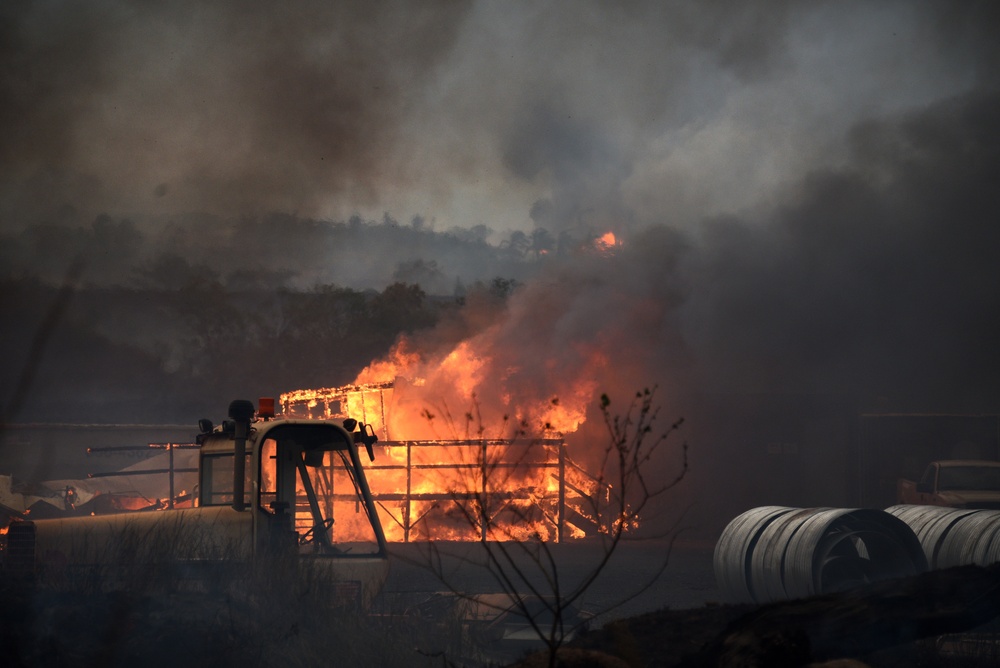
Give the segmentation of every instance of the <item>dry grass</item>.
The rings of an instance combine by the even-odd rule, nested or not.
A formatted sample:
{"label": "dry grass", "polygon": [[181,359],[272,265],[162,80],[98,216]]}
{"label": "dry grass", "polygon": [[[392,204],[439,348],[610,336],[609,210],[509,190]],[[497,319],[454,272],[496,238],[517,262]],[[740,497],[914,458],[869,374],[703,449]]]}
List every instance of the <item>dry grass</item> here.
{"label": "dry grass", "polygon": [[[413,637],[421,632],[397,620],[370,617],[360,610],[331,605],[332,576],[306,566],[294,553],[270,554],[252,561],[240,557],[239,545],[197,544],[198,536],[170,517],[161,522],[124,525],[111,538],[94,545],[92,538],[79,541],[75,548],[91,557],[84,563],[66,563],[31,578],[0,577],[0,652],[5,666],[183,666],[187,668],[241,666],[384,666],[443,665],[414,651]],[[212,559],[180,560],[170,555],[210,554]]]}

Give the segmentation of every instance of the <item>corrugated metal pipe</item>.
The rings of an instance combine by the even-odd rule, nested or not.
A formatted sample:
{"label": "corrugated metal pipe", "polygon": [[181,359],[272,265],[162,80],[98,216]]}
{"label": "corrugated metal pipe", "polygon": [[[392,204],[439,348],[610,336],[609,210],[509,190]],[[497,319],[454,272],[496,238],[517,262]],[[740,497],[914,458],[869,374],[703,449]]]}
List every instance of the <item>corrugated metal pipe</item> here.
{"label": "corrugated metal pipe", "polygon": [[1000,562],[1000,510],[960,509],[935,506],[898,505],[890,507],[887,511],[907,524],[916,535],[932,568],[940,569],[973,564],[985,566]]}
{"label": "corrugated metal pipe", "polygon": [[870,582],[916,574],[927,570],[928,562],[914,532],[900,519],[884,511],[872,509],[796,508],[767,506],[749,510],[732,520],[723,532],[715,547],[714,566],[717,583],[723,596],[730,602],[764,603],[844,590]]}

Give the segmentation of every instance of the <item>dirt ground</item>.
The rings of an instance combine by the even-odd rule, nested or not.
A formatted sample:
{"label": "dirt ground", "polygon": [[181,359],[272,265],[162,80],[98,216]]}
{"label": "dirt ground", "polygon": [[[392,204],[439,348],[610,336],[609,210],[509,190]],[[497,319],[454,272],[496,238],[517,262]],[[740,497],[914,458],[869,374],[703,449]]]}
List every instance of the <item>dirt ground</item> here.
{"label": "dirt ground", "polygon": [[[731,606],[704,600],[688,608],[671,602],[714,598],[717,593],[706,579],[705,553],[700,547],[679,552],[663,585],[594,620],[589,630],[569,643],[576,658],[565,657],[562,666],[739,667],[803,666],[838,659],[856,659],[871,667],[974,668],[999,665],[1000,565],[937,571],[893,582],[878,583],[850,592],[764,606]],[[489,666],[513,664],[523,652],[508,661],[475,646],[484,640],[456,618],[426,605],[401,609],[383,608],[381,614],[329,614],[292,597],[256,598],[248,587],[221,589],[213,594],[164,592],[58,593],[0,580],[0,666],[175,666],[196,667],[325,665],[406,667]],[[648,553],[627,554],[596,586],[586,604],[602,606],[628,583],[638,584],[637,569],[653,557]],[[386,593],[418,600],[439,585],[424,572],[398,567]],[[489,588],[469,560],[458,560],[453,578],[472,590]],[[568,554],[564,575],[586,571],[586,552]],[[525,665],[549,665],[545,656]]]}
{"label": "dirt ground", "polygon": [[[847,657],[863,660],[869,666],[971,667],[1000,665],[1000,649],[994,641],[995,627],[978,628],[1000,616],[1000,566],[988,569],[973,567],[935,572],[840,595],[759,607],[720,604],[712,566],[713,545],[694,542],[676,544],[667,556],[664,544],[644,542],[623,546],[580,601],[585,611],[594,615],[589,632],[569,643],[576,648],[594,650],[617,658],[630,666],[795,666]],[[442,586],[426,570],[413,563],[420,555],[418,546],[396,546],[396,554],[407,558],[394,564],[387,591],[416,596]],[[474,546],[459,546],[449,567],[450,581],[464,592],[490,592],[493,584],[478,567]],[[584,576],[594,561],[596,546],[574,544],[556,547],[554,554],[566,583]],[[634,592],[647,575],[653,572],[669,556],[668,567],[653,585]]]}
{"label": "dirt ground", "polygon": [[1000,564],[985,569],[973,566],[937,571],[897,581],[878,583],[849,592],[763,606],[710,605],[690,610],[663,610],[616,621],[582,637],[575,645],[623,659],[630,666],[668,667],[727,666],[803,666],[827,661],[853,659],[875,668],[966,668],[1000,666]]}

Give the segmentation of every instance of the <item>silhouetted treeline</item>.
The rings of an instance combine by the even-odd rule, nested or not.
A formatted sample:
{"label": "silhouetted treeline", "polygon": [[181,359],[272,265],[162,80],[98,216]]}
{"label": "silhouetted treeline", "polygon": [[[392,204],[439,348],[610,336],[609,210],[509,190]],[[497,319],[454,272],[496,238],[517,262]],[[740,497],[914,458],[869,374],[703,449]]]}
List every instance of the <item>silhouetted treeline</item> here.
{"label": "silhouetted treeline", "polygon": [[334,284],[356,289],[381,289],[394,282],[418,284],[430,295],[451,295],[472,283],[505,275],[522,281],[535,271],[539,260],[591,248],[593,240],[608,230],[580,229],[555,236],[541,226],[529,234],[516,230],[503,239],[486,225],[437,231],[431,223],[417,215],[406,225],[385,214],[381,221],[367,221],[356,215],[344,221],[304,219],[284,213],[232,220],[203,214],[157,219],[114,218],[104,214],[88,220],[70,210],[61,218],[24,227],[19,231],[0,235],[0,276],[12,278],[37,277],[47,283],[58,283],[74,260],[84,262],[83,284],[175,289],[199,280],[215,280],[231,290],[288,288],[304,290],[320,284]]}
{"label": "silhouetted treeline", "polygon": [[[381,291],[360,291],[328,284],[301,291],[255,287],[229,288],[210,276],[173,287],[126,288],[122,287],[85,288],[74,291],[67,306],[54,322],[45,323],[59,289],[32,278],[0,282],[2,301],[0,382],[4,416],[8,421],[107,422],[187,422],[201,417],[216,417],[234,397],[273,396],[293,389],[349,384],[363,367],[386,353],[400,334],[417,332],[459,312],[469,297],[429,297],[417,284],[393,283]],[[513,281],[496,279],[490,285],[474,284],[468,292],[500,304],[513,287]],[[42,332],[47,338],[27,386],[18,389],[33,342]],[[19,414],[8,414],[16,392],[21,392]]]}
{"label": "silhouetted treeline", "polygon": [[[502,300],[550,259],[592,247],[596,232],[584,230],[556,238],[540,227],[531,235],[518,231],[492,245],[493,230],[483,225],[436,232],[433,222],[417,216],[405,225],[386,214],[380,222],[354,216],[343,222],[306,219],[284,214],[229,220],[202,214],[139,221],[102,215],[88,221],[68,209],[60,217],[0,236],[0,307],[3,363],[0,372],[0,418],[19,421],[173,421],[216,412],[235,396],[272,395],[297,388],[349,384],[363,367],[385,354],[400,335],[433,326],[445,314],[459,310],[469,294]],[[73,287],[67,308],[53,310],[60,287]],[[31,350],[41,352],[37,360],[28,359]],[[78,270],[66,281],[70,266]]]}

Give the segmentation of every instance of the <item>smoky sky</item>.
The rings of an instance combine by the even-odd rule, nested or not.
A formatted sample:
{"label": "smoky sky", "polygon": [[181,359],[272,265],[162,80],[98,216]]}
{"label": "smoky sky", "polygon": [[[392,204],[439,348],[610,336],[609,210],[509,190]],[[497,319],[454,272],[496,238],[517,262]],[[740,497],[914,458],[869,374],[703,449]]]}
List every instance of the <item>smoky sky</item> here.
{"label": "smoky sky", "polygon": [[89,222],[97,214],[132,217],[146,225],[199,212],[221,217],[273,212],[341,221],[353,212],[429,220],[426,226],[563,231],[619,234],[625,243],[613,259],[586,256],[558,263],[514,298],[503,337],[531,337],[518,353],[549,361],[572,340],[643,353],[609,360],[605,383],[616,388],[654,383],[706,390],[851,392],[874,396],[994,398],[997,222],[998,10],[990,2],[763,2],[485,3],[130,3],[107,0],[83,4],[52,2],[6,3],[0,11],[0,90],[4,135],[0,145],[0,212],[4,231],[61,219]]}
{"label": "smoky sky", "polygon": [[756,2],[735,7],[725,2],[422,3],[400,7],[389,3],[131,2],[108,0],[82,4],[45,0],[6,4],[0,30],[0,95],[5,132],[0,151],[0,206],[5,230],[60,216],[213,214],[238,215],[277,212],[344,219],[356,210],[377,219],[385,210],[402,219],[421,214],[446,227],[486,225],[499,230],[530,227],[635,230],[651,224],[695,225],[702,219],[767,204],[808,171],[838,166],[850,157],[844,140],[856,124],[922,107],[996,83],[995,11],[990,3]]}
{"label": "smoky sky", "polygon": [[962,96],[893,120],[857,125],[849,137],[852,167],[812,172],[765,224],[749,219],[721,218],[701,228],[700,255],[688,265],[691,298],[684,313],[684,327],[701,360],[709,360],[711,383],[719,388],[727,382],[750,391],[850,392],[873,402],[879,396],[927,409],[932,406],[968,406],[973,397],[990,398],[977,409],[996,405],[1000,360],[993,343],[1000,333],[994,315],[1000,303],[1000,289],[995,278],[995,251],[1000,245],[1000,200],[993,186],[1000,167],[1000,136],[996,123],[1000,97],[994,93]]}
{"label": "smoky sky", "polygon": [[347,193],[360,205],[370,200],[381,176],[390,173],[390,148],[402,117],[439,58],[449,49],[463,14],[461,3],[424,3],[403,13],[372,3],[313,3],[292,7],[271,3],[132,3],[111,1],[94,3],[34,2],[4,6],[1,74],[5,136],[2,163],[5,211],[50,213],[54,205],[112,213],[316,211],[317,202],[330,193]]}
{"label": "smoky sky", "polygon": [[[996,412],[1000,403],[1000,283],[997,270],[1000,242],[1000,4],[991,1],[633,2],[158,2],[32,0],[0,3],[0,254],[6,275],[64,276],[78,244],[157,273],[157,268],[214,266],[224,277],[238,268],[261,284],[295,275],[297,290],[325,281],[362,290],[437,272],[436,296],[498,272],[519,285],[495,312],[467,307],[450,322],[413,335],[433,370],[464,339],[485,359],[478,398],[502,416],[516,400],[588,399],[591,412],[576,443],[601,442],[596,399],[607,392],[617,413],[639,388],[657,386],[665,418],[691,417],[693,468],[711,497],[730,480],[739,491],[748,436],[737,422],[739,413],[788,418],[776,397],[792,396],[857,411]],[[515,231],[541,232],[575,242],[568,251],[512,253]],[[108,264],[89,267],[84,281],[115,283],[122,274]],[[350,220],[403,221],[403,225],[344,225],[333,235],[323,226]],[[139,340],[145,329],[109,323],[98,329]],[[610,230],[622,243],[605,250],[586,244]],[[150,351],[148,365],[170,366],[148,341],[127,341]],[[444,233],[464,228],[476,244]],[[3,320],[38,327],[8,311]],[[110,404],[122,389],[104,388]],[[328,385],[350,382],[331,373]]]}
{"label": "smoky sky", "polygon": [[637,388],[656,386],[671,409],[712,396],[813,396],[819,402],[846,402],[859,411],[994,411],[998,403],[1000,283],[996,280],[996,254],[1000,244],[1000,194],[995,186],[1000,167],[1000,94],[979,91],[947,99],[923,109],[855,125],[846,139],[844,164],[811,171],[784,192],[779,207],[705,219],[694,231],[663,225],[644,228],[612,251],[560,259],[548,265],[511,297],[504,314],[470,340],[492,367],[478,391],[536,401],[568,395],[579,386],[627,400]]}

